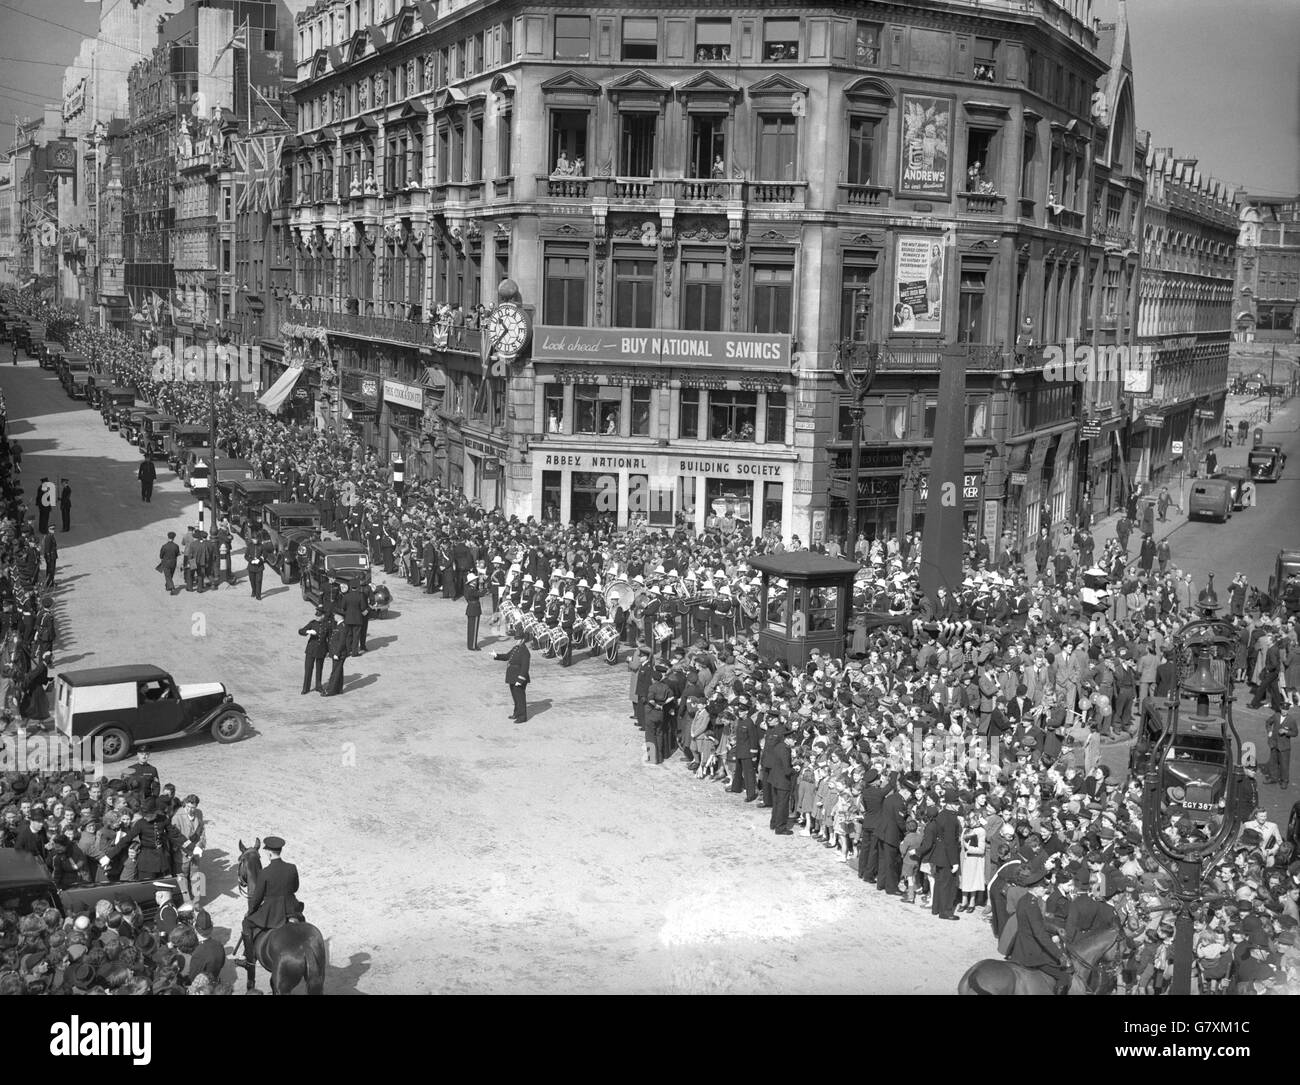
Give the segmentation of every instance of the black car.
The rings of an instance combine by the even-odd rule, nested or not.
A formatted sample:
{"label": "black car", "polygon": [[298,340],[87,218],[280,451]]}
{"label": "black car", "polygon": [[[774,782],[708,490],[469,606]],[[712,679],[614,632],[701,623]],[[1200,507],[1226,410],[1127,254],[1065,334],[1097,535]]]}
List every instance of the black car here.
{"label": "black car", "polygon": [[100,900],[112,900],[122,894],[137,904],[148,921],[157,915],[156,893],[164,891],[170,892],[172,905],[179,905],[184,901],[175,877],[112,882],[97,884],[84,882],[58,889],[44,864],[34,855],[8,848],[0,849],[0,911],[12,911],[22,915],[52,907],[64,915],[70,915],[84,909],[92,913]]}
{"label": "black car", "polygon": [[300,544],[296,557],[301,579],[300,583],[303,600],[318,604],[322,602],[333,585],[346,580],[351,589],[368,587],[372,579],[368,553],[364,544],[342,540],[310,539]]}

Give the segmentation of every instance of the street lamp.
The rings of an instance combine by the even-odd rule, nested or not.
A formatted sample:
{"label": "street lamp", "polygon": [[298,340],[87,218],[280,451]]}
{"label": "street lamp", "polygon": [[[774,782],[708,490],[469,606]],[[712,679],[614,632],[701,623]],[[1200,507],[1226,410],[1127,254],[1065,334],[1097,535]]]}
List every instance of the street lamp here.
{"label": "street lamp", "polygon": [[879,347],[866,342],[869,313],[869,290],[863,288],[855,291],[852,337],[841,341],[837,346],[834,372],[841,386],[853,396],[849,409],[852,426],[851,458],[848,499],[848,515],[846,557],[855,561],[858,530],[858,510],[861,443],[861,425],[864,414],[864,399],[874,380],[879,362]]}
{"label": "street lamp", "polygon": [[[1241,744],[1232,720],[1232,678],[1237,632],[1232,623],[1212,617],[1219,608],[1217,602],[1203,597],[1199,605],[1206,617],[1187,623],[1173,637],[1179,675],[1177,688],[1164,705],[1163,729],[1147,755],[1143,776],[1142,839],[1147,852],[1171,876],[1177,912],[1171,994],[1190,994],[1194,908],[1202,900],[1203,876],[1235,843],[1239,828],[1255,804],[1255,790],[1240,763]],[[1184,702],[1194,700],[1194,707],[1183,713]]]}
{"label": "street lamp", "polygon": [[1274,342],[1271,352],[1266,421],[1270,425],[1272,421],[1272,414],[1273,384],[1275,376],[1276,345]]}

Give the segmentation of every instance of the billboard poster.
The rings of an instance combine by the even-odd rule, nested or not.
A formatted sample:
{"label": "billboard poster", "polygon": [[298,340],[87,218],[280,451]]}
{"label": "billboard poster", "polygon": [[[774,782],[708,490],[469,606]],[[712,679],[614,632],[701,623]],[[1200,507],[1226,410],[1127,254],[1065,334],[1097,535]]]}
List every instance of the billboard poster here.
{"label": "billboard poster", "polygon": [[914,94],[903,94],[903,141],[900,170],[899,196],[948,197],[951,183],[951,137],[954,102],[953,98]]}
{"label": "billboard poster", "polygon": [[942,329],[942,298],[944,278],[944,245],[942,237],[934,235],[898,235],[894,275],[895,289],[892,330],[896,334],[939,334]]}

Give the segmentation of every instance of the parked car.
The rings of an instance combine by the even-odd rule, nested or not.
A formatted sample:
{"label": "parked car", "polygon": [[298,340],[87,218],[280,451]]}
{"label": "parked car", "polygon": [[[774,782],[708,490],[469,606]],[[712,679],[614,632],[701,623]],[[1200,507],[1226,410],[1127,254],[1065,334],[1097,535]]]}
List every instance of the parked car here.
{"label": "parked car", "polygon": [[213,456],[212,449],[205,445],[195,445],[189,447],[181,464],[178,473],[188,488],[192,489],[196,470],[205,478],[211,479],[211,467]]}
{"label": "parked car", "polygon": [[82,882],[60,889],[56,887],[49,871],[38,857],[6,847],[0,850],[0,911],[12,911],[20,916],[52,907],[66,917],[84,910],[93,915],[97,902],[124,896],[139,906],[146,920],[150,921],[156,917],[158,910],[155,894],[164,891],[171,892],[171,903],[177,907],[184,901],[175,877],[99,883]]}
{"label": "parked car", "polygon": [[1247,467],[1234,465],[1221,467],[1210,477],[1214,479],[1224,479],[1230,483],[1232,495],[1232,507],[1234,511],[1244,509],[1246,505],[1245,484],[1249,478],[1249,472]]}
{"label": "parked car", "polygon": [[208,425],[178,424],[168,433],[168,462],[175,471],[179,472],[187,457],[188,451],[193,448],[209,446],[210,429]]}
{"label": "parked car", "polygon": [[1268,592],[1270,599],[1283,606],[1289,616],[1300,612],[1300,549],[1281,549],[1275,558],[1275,568],[1269,579]]}
{"label": "parked car", "polygon": [[242,479],[218,484],[218,507],[225,512],[235,533],[247,541],[251,529],[262,527],[262,507],[278,501],[284,496],[284,486],[275,480],[263,479]]}
{"label": "parked car", "polygon": [[324,600],[332,585],[346,581],[351,588],[367,588],[372,580],[368,551],[363,543],[340,540],[310,539],[301,544],[297,555],[302,599],[318,604]]}
{"label": "parked car", "polygon": [[165,414],[150,414],[143,419],[143,430],[139,442],[141,449],[147,453],[151,459],[160,459],[166,456],[170,431],[178,425],[178,420],[173,416]]}
{"label": "parked car", "polygon": [[119,426],[119,413],[124,409],[133,407],[135,402],[135,390],[121,386],[111,385],[100,394],[100,411],[104,421],[110,430],[117,430]]}
{"label": "parked car", "polygon": [[57,731],[69,739],[97,740],[103,761],[116,762],[128,756],[134,746],[186,738],[207,731],[220,743],[234,743],[247,735],[248,715],[219,681],[179,686],[168,672],[144,663],[60,672],[55,679],[55,722]]}
{"label": "parked car", "polygon": [[154,408],[146,406],[138,406],[125,411],[119,420],[119,435],[132,444],[139,444],[143,431],[145,418],[153,414],[159,413]]}
{"label": "parked car", "polygon": [[1188,520],[1194,520],[1204,518],[1226,522],[1231,516],[1233,508],[1233,488],[1230,480],[1214,477],[1193,480],[1188,503]]}
{"label": "parked car", "polygon": [[1258,445],[1249,452],[1247,464],[1251,478],[1257,481],[1279,481],[1286,464],[1286,456],[1280,447],[1273,445]]}
{"label": "parked car", "polygon": [[274,550],[268,562],[280,575],[282,583],[291,583],[299,578],[299,553],[304,544],[320,538],[321,511],[318,505],[307,503],[272,503],[262,506],[262,523]]}
{"label": "parked car", "polygon": [[66,391],[71,395],[73,380],[79,374],[84,376],[90,373],[90,364],[85,355],[75,351],[62,351],[56,361],[55,366],[57,374]]}

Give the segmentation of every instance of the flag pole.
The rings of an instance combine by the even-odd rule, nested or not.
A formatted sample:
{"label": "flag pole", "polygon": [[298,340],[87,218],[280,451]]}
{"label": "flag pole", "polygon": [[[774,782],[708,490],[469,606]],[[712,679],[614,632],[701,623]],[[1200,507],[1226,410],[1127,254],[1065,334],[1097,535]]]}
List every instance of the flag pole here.
{"label": "flag pole", "polygon": [[246,135],[251,137],[252,129],[252,94],[251,71],[251,59],[252,49],[250,19],[246,18],[243,28],[245,47],[246,103]]}

